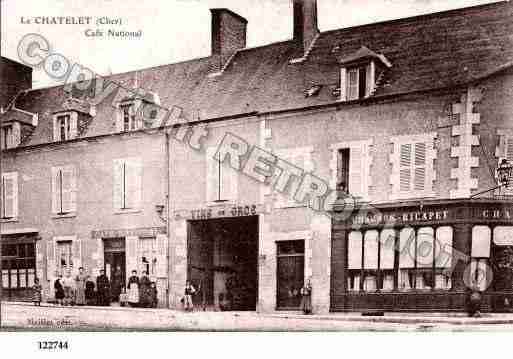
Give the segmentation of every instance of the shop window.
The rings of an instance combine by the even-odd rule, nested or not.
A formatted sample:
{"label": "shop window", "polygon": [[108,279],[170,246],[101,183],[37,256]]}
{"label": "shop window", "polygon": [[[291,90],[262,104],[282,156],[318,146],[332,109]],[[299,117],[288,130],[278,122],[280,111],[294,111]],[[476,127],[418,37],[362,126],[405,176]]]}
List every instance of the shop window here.
{"label": "shop window", "polygon": [[304,284],[304,255],[305,249],[304,240],[297,240],[295,241],[283,241],[277,242],[277,307],[281,309],[296,309],[300,306],[301,295],[300,291]]}
{"label": "shop window", "polygon": [[490,263],[489,263],[491,244],[491,229],[487,226],[474,226],[472,230],[472,236],[471,259],[469,275],[470,276],[468,284],[472,287],[477,288],[482,291],[486,290],[491,281],[489,267]]}
{"label": "shop window", "polygon": [[435,288],[440,289],[447,290],[452,288],[452,281],[449,270],[452,265],[453,230],[451,226],[438,227],[436,231],[435,256]]}
{"label": "shop window", "polygon": [[2,246],[2,282],[3,288],[8,289],[29,288],[33,286],[36,272],[35,247],[35,243],[4,243]]}
{"label": "shop window", "polygon": [[72,241],[58,241],[56,248],[57,267],[56,269],[58,273],[64,275],[69,272],[73,271],[73,264],[72,245]]}
{"label": "shop window", "polygon": [[494,228],[493,237],[493,241],[495,245],[500,246],[513,246],[513,227],[509,226],[499,226]]}
{"label": "shop window", "polygon": [[54,167],[51,169],[52,177],[52,212],[55,214],[62,215],[74,212],[76,211],[76,174],[74,166],[67,166],[65,167]]}
{"label": "shop window", "polygon": [[400,231],[399,237],[400,243],[399,249],[400,253],[399,258],[399,271],[398,286],[400,290],[410,290],[415,288],[414,279],[415,281],[415,232],[413,228],[405,228]]}
{"label": "shop window", "polygon": [[361,280],[362,258],[363,240],[362,233],[358,231],[354,231],[350,233],[349,232],[348,241],[348,290],[353,291],[360,291],[361,285],[360,286]]}
{"label": "shop window", "polygon": [[366,231],[364,238],[364,265],[363,286],[363,290],[368,292],[377,291],[378,265],[378,253],[379,249],[378,231],[373,230],[371,231]]}
{"label": "shop window", "polygon": [[115,210],[123,211],[126,210],[136,210],[140,208],[142,191],[142,167],[140,159],[136,158],[132,158],[128,159],[114,160],[114,206]]}
{"label": "shop window", "polygon": [[391,229],[386,229],[381,231],[380,236],[380,261],[379,265],[380,269],[380,273],[378,287],[382,291],[392,291],[394,288],[394,267],[396,242],[396,232]]}

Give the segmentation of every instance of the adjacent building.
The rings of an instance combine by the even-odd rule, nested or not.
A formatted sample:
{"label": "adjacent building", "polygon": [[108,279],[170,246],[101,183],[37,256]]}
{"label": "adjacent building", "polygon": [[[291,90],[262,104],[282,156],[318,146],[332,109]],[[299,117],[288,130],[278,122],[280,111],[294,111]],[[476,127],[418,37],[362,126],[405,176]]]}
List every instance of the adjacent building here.
{"label": "adjacent building", "polygon": [[301,287],[310,280],[314,312],[375,310],[464,310],[468,286],[482,286],[487,310],[505,310],[512,287],[510,266],[513,242],[512,205],[509,187],[479,194],[497,185],[496,168],[503,159],[513,160],[513,71],[513,8],[509,1],[325,32],[318,31],[316,0],[293,0],[293,39],[256,48],[246,48],[247,19],[226,9],[212,9],[212,55],[204,58],[106,77],[118,85],[98,102],[93,93],[101,87],[97,78],[86,91],[60,86],[36,90],[27,87],[32,70],[22,65],[11,71],[11,60],[1,60],[0,72],[18,86],[14,94],[1,91],[5,110],[2,119],[2,242],[2,281],[8,297],[23,299],[36,276],[43,281],[46,299],[51,299],[55,275],[83,266],[93,278],[103,268],[111,276],[119,266],[125,277],[133,270],[147,271],[157,284],[160,306],[179,308],[186,279],[200,289],[195,301],[214,311],[228,297],[232,310],[297,310]]}

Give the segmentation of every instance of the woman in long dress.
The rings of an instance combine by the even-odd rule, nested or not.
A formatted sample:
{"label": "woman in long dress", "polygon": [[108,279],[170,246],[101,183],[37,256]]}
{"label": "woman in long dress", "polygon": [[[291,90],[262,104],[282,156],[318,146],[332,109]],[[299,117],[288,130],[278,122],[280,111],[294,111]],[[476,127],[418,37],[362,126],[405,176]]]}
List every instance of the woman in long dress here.
{"label": "woman in long dress", "polygon": [[87,276],[84,273],[84,269],[85,268],[81,267],[79,269],[79,273],[75,278],[76,293],[75,302],[78,305],[85,305],[86,303],[86,299],[85,292]]}
{"label": "woman in long dress", "polygon": [[139,279],[137,275],[137,271],[133,269],[132,274],[132,275],[129,279],[127,288],[128,294],[128,302],[130,306],[135,307],[138,305],[139,301]]}
{"label": "woman in long dress", "polygon": [[141,278],[139,284],[140,284],[140,288],[139,295],[140,293],[140,298],[139,302],[141,307],[150,307],[152,303],[151,292],[151,282],[146,271],[143,271],[143,274]]}
{"label": "woman in long dress", "polygon": [[312,310],[311,303],[311,299],[312,287],[309,279],[308,281],[301,289],[301,310],[302,310],[304,314],[311,314]]}

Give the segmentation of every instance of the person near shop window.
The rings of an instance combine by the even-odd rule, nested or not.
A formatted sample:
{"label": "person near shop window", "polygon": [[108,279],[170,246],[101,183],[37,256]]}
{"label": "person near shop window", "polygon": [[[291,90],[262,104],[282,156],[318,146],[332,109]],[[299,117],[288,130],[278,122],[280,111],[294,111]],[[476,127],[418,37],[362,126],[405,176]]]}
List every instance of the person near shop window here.
{"label": "person near shop window", "polygon": [[193,285],[187,279],[184,292],[184,307],[185,311],[193,311],[193,296],[196,292],[196,291]]}
{"label": "person near shop window", "polygon": [[80,266],[78,275],[75,278],[75,286],[76,290],[75,301],[76,305],[82,306],[86,304],[86,297],[85,293],[86,287],[86,283],[87,277],[84,273],[84,268]]}
{"label": "person near shop window", "polygon": [[312,312],[311,300],[312,288],[310,280],[308,280],[306,284],[302,287],[300,291],[301,293],[301,308],[304,314],[311,314]]}
{"label": "person near shop window", "polygon": [[100,270],[100,274],[97,278],[96,282],[97,290],[97,301],[99,306],[109,306],[110,304],[110,283],[109,278],[105,275],[105,271],[104,270]]}
{"label": "person near shop window", "polygon": [[63,280],[62,276],[63,275],[59,273],[57,278],[54,283],[55,295],[55,299],[57,304],[59,305],[63,305],[63,300],[65,297],[64,289],[62,281]]}
{"label": "person near shop window", "polygon": [[127,288],[128,296],[128,302],[131,307],[137,307],[139,303],[139,279],[137,275],[137,271],[136,270],[132,270],[132,274],[130,278],[129,279]]}
{"label": "person near shop window", "polygon": [[35,278],[34,281],[33,289],[34,293],[33,301],[35,306],[40,306],[40,304],[42,300],[42,287],[40,283],[38,278]]}

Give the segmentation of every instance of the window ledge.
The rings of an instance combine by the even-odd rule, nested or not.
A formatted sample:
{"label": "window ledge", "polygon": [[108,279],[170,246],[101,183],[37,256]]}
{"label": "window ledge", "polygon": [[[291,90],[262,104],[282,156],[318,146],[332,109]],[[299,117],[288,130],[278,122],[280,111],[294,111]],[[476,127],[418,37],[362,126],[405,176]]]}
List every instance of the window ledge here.
{"label": "window ledge", "polygon": [[1,220],[0,218],[0,223],[9,223],[18,222],[18,218],[2,218]]}
{"label": "window ledge", "polygon": [[142,212],[141,209],[116,209],[114,213],[114,214],[119,215],[126,214],[137,213]]}
{"label": "window ledge", "polygon": [[77,217],[75,212],[72,213],[60,214],[53,214],[51,218],[54,219],[71,218]]}

